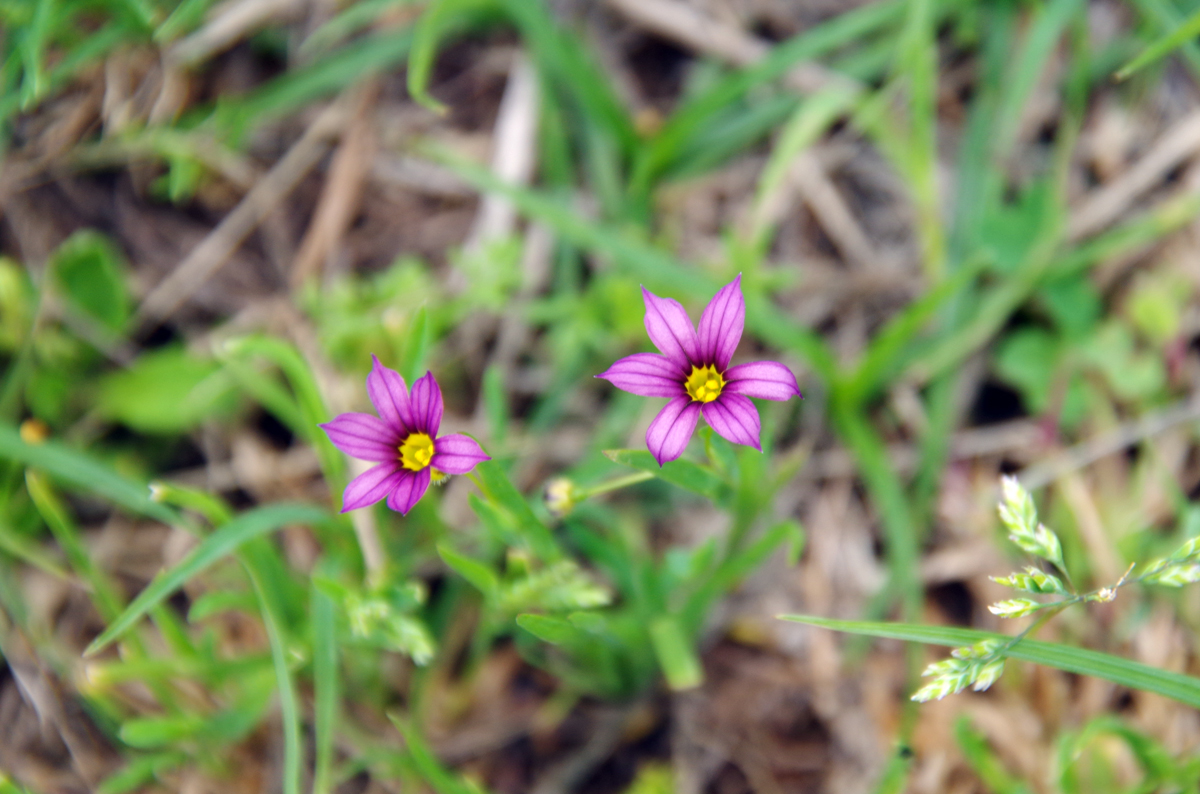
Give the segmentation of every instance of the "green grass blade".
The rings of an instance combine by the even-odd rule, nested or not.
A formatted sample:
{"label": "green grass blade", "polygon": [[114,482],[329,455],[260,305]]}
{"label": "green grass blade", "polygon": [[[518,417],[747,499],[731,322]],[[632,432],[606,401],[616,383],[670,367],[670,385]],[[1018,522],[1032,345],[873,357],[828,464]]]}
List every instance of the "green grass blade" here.
{"label": "green grass blade", "polygon": [[930,283],[936,283],[942,278],[945,268],[945,243],[937,181],[937,64],[936,19],[933,0],[910,0],[905,27],[901,37],[897,67],[907,86],[909,145],[901,150],[884,147],[900,156],[897,166],[906,176],[916,212],[916,228],[921,243],[923,272]]}
{"label": "green grass blade", "polygon": [[97,610],[102,618],[108,620],[119,614],[123,605],[121,599],[111,581],[100,570],[91,556],[78,529],[60,498],[39,471],[30,469],[25,472],[27,490],[36,508],[63,550],[72,567],[92,592]]}
{"label": "green grass blade", "polygon": [[1052,54],[1066,26],[1083,5],[1083,0],[1053,0],[1040,8],[1033,25],[1018,52],[1013,54],[1013,69],[1006,77],[1006,92],[1001,102],[993,133],[993,156],[1000,161],[1007,158],[1015,142],[1022,116],[1048,60]]}
{"label": "green grass blade", "polygon": [[[1143,664],[1100,652],[1025,638],[1008,649],[1007,657],[1036,663],[1073,673],[1097,677],[1119,685],[1162,695],[1195,708],[1200,708],[1200,679],[1185,675],[1157,669]],[[1008,635],[963,628],[895,623],[847,621],[805,615],[782,615],[782,619],[854,634],[948,646],[970,645],[988,639],[1010,640]]]}
{"label": "green grass blade", "polygon": [[314,585],[310,589],[313,629],[314,743],[315,759],[312,790],[314,794],[328,794],[333,788],[332,771],[335,731],[337,726],[339,699],[339,684],[336,606],[332,598],[321,591]]}
{"label": "green grass blade", "polygon": [[750,68],[735,73],[720,81],[709,90],[685,103],[671,118],[645,150],[637,165],[633,180],[635,190],[646,190],[692,137],[703,134],[712,117],[739,100],[755,88],[780,77],[799,62],[817,58],[835,49],[867,36],[893,22],[904,12],[905,3],[889,1],[871,4],[841,15],[773,48],[768,56]]}
{"label": "green grass blade", "polygon": [[284,737],[283,794],[300,794],[301,774],[304,762],[302,744],[299,706],[288,663],[288,649],[282,621],[281,611],[277,602],[278,594],[271,591],[254,561],[255,555],[247,554],[243,563],[256,592],[262,617],[268,636],[277,686]]}
{"label": "green grass blade", "polygon": [[517,530],[535,553],[546,563],[562,558],[562,552],[549,528],[536,515],[525,498],[513,485],[502,467],[494,459],[478,464],[472,473],[487,502],[508,512],[515,521]]}
{"label": "green grass blade", "polygon": [[255,335],[232,340],[226,344],[223,355],[238,357],[261,356],[277,366],[285,376],[295,397],[295,404],[299,409],[299,417],[292,421],[302,421],[298,435],[314,446],[324,474],[332,492],[340,492],[346,481],[346,459],[333,445],[317,425],[331,418],[317,381],[305,358],[293,345],[279,338],[262,335]]}
{"label": "green grass blade", "polygon": [[548,76],[560,90],[569,97],[591,124],[603,129],[624,153],[636,147],[639,141],[628,111],[612,88],[612,81],[596,64],[585,41],[558,25],[545,0],[499,0],[518,27],[542,74]]}
{"label": "green grass blade", "polygon": [[369,27],[389,11],[412,4],[415,0],[361,0],[359,2],[349,5],[310,34],[298,48],[298,55],[311,55],[320,53],[340,44],[353,35]]}
{"label": "green grass blade", "polygon": [[[709,299],[722,284],[717,280],[683,264],[668,254],[611,226],[607,226],[579,217],[560,199],[509,184],[485,168],[444,151],[435,155],[464,178],[482,190],[508,197],[521,212],[548,225],[567,241],[580,247],[612,258],[619,267],[656,289],[670,290],[674,295]],[[831,380],[836,370],[836,361],[828,346],[817,334],[799,325],[744,283],[747,308],[746,319],[747,329],[771,344],[799,355],[825,380]]]}
{"label": "green grass blade", "polygon": [[170,525],[186,528],[187,524],[176,510],[152,500],[148,486],[125,478],[104,464],[55,441],[49,441],[39,444],[28,444],[21,439],[18,430],[8,425],[0,424],[0,459],[6,459],[45,471],[55,479],[77,488],[97,494],[135,513],[149,517]]}
{"label": "green grass blade", "polygon": [[927,322],[952,298],[958,295],[978,274],[987,260],[979,256],[958,268],[950,278],[943,280],[892,318],[871,340],[867,349],[863,354],[854,373],[849,379],[844,393],[846,397],[856,404],[860,404],[888,382],[904,364],[904,349]]}
{"label": "green grass blade", "polygon": [[176,566],[158,576],[134,599],[117,619],[87,647],[84,656],[95,654],[125,633],[148,611],[163,601],[187,581],[249,541],[290,524],[311,524],[329,520],[329,514],[312,506],[293,504],[277,504],[257,508],[242,514],[207,537]]}
{"label": "green grass blade", "polygon": [[922,585],[915,575],[919,556],[918,531],[904,485],[888,457],[884,443],[866,418],[838,395],[839,388],[831,398],[833,423],[844,443],[848,446],[858,465],[864,481],[882,521],[885,533],[888,565],[892,579],[901,598],[903,613],[906,617],[915,616],[919,610]]}
{"label": "green grass blade", "polygon": [[38,544],[16,531],[5,522],[0,521],[0,551],[10,556],[57,578],[66,581],[71,581],[71,573],[60,566],[57,559]]}
{"label": "green grass blade", "polygon": [[413,35],[410,30],[382,32],[351,43],[304,67],[293,69],[244,95],[219,104],[215,116],[216,124],[226,133],[237,139],[250,127],[290,113],[322,97],[334,94],[372,75],[388,71],[402,63],[409,53]]}
{"label": "green grass blade", "polygon": [[422,737],[418,729],[408,722],[393,714],[388,714],[389,718],[403,735],[408,754],[417,772],[437,794],[481,794],[482,789],[466,782],[447,769],[436,756],[426,740]]}
{"label": "green grass blade", "polygon": [[439,46],[445,37],[463,27],[467,13],[477,8],[496,5],[492,0],[434,0],[427,5],[414,29],[407,70],[407,89],[414,100],[429,109],[443,115],[446,111],[446,106],[430,95],[428,89]]}
{"label": "green grass blade", "polygon": [[1123,80],[1141,69],[1155,62],[1188,43],[1200,33],[1200,10],[1197,10],[1173,31],[1154,42],[1117,72],[1116,79]]}

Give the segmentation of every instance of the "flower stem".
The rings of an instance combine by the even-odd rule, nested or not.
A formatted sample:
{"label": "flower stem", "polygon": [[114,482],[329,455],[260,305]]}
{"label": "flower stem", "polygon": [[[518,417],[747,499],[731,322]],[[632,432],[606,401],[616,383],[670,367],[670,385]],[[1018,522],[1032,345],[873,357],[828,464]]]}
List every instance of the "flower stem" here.
{"label": "flower stem", "polygon": [[646,471],[639,471],[628,475],[617,477],[589,487],[578,489],[578,502],[586,499],[636,484],[654,478],[654,474]]}

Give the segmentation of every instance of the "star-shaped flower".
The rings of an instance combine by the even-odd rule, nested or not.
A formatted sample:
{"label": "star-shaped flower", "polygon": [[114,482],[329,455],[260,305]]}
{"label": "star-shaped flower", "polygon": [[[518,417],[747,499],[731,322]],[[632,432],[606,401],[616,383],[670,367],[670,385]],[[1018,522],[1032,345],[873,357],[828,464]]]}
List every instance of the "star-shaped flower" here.
{"label": "star-shaped flower", "polygon": [[443,415],[443,398],[439,387],[431,372],[416,380],[410,393],[401,374],[384,366],[373,355],[374,367],[367,379],[368,394],[380,417],[362,413],[343,413],[330,422],[320,425],[335,446],[351,457],[379,463],[349,483],[343,495],[343,512],[374,504],[386,496],[388,508],[406,514],[426,492],[431,482],[440,482],[450,475],[468,473],[479,462],[489,460],[476,441],[461,433],[436,437]]}
{"label": "star-shaped flower", "polygon": [[654,295],[642,287],[646,310],[644,321],[648,335],[662,354],[638,353],[619,360],[599,376],[621,389],[640,396],[672,398],[648,427],[646,443],[659,465],[677,458],[683,453],[701,414],[714,431],[731,442],[760,449],[760,417],[749,397],[780,401],[801,395],[793,372],[778,362],[764,361],[728,366],[744,330],[745,302],[740,287],[740,276],[717,292],[703,311],[697,331],[679,302]]}

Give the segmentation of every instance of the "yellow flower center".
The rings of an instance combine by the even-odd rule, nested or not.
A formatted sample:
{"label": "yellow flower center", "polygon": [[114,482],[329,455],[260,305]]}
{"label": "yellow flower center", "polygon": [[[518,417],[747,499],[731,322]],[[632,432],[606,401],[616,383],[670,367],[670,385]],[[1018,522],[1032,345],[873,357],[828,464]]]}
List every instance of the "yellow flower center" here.
{"label": "yellow flower center", "polygon": [[428,434],[418,432],[408,435],[399,448],[400,460],[403,467],[413,471],[419,471],[429,466],[435,451],[433,440]]}
{"label": "yellow flower center", "polygon": [[723,376],[711,365],[700,368],[693,366],[690,374],[684,383],[687,394],[695,401],[706,403],[711,402],[719,397],[725,384]]}

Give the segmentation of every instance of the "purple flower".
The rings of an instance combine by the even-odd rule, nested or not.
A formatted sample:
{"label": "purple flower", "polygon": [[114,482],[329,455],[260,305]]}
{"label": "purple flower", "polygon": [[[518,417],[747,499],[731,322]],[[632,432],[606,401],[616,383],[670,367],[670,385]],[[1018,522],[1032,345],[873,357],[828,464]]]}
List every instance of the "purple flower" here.
{"label": "purple flower", "polygon": [[672,398],[648,427],[646,443],[659,465],[678,458],[686,447],[701,414],[716,433],[731,442],[760,449],[760,417],[749,397],[781,401],[800,395],[795,375],[782,364],[768,360],[728,366],[744,330],[745,308],[739,277],[718,291],[703,311],[697,331],[679,302],[654,295],[642,287],[646,310],[644,321],[649,337],[663,354],[639,353],[619,360],[598,377],[606,379],[619,388],[640,396]]}
{"label": "purple flower", "polygon": [[437,382],[429,372],[414,382],[411,395],[400,373],[383,366],[373,355],[374,367],[367,379],[368,394],[380,417],[362,413],[345,413],[320,426],[338,449],[352,457],[379,463],[349,483],[343,495],[343,512],[374,504],[386,496],[388,508],[406,514],[425,493],[431,482],[439,483],[449,475],[467,473],[478,463],[490,459],[473,439],[460,433],[436,437],[443,415],[443,399]]}

